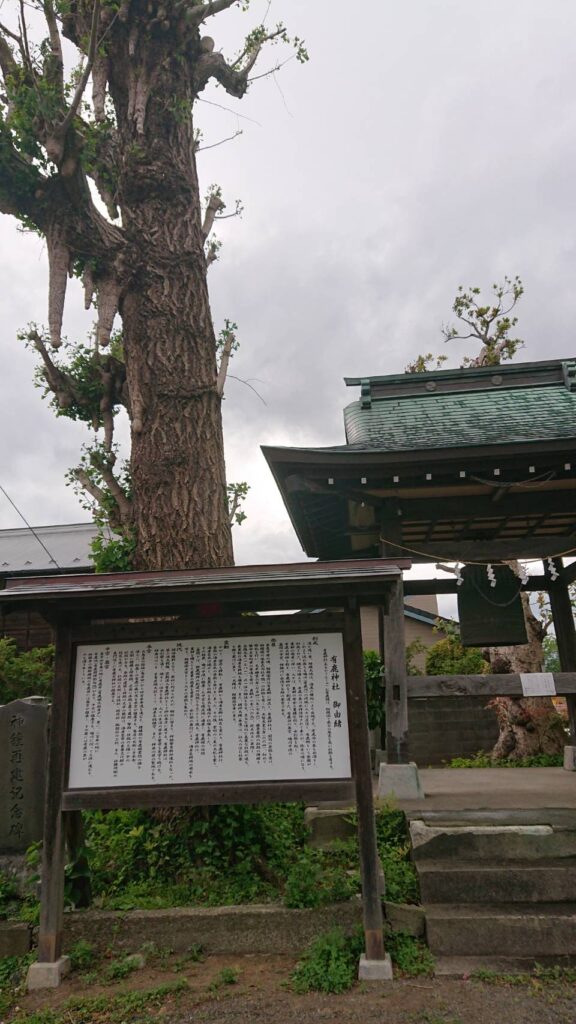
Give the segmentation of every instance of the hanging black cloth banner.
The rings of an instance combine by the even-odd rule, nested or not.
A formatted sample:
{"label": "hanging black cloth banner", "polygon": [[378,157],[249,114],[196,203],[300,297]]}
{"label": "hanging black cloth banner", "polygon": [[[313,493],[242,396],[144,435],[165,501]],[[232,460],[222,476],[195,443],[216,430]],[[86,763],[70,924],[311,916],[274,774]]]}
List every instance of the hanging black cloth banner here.
{"label": "hanging black cloth banner", "polygon": [[462,645],[475,647],[520,645],[527,643],[526,627],[520,592],[520,580],[507,565],[495,565],[492,570],[496,585],[492,586],[485,566],[467,565],[461,572],[463,583],[458,589],[458,607]]}

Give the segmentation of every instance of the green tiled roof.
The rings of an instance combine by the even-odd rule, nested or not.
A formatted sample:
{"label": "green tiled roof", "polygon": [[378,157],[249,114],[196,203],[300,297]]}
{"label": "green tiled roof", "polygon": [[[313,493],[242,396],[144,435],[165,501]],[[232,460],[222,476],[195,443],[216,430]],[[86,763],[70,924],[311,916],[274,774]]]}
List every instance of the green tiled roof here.
{"label": "green tiled roof", "polygon": [[576,438],[576,392],[569,390],[564,383],[553,386],[536,386],[454,392],[398,397],[374,398],[368,408],[360,400],[349,405],[344,410],[347,443],[357,449],[374,449],[392,451],[530,442],[570,438]]}

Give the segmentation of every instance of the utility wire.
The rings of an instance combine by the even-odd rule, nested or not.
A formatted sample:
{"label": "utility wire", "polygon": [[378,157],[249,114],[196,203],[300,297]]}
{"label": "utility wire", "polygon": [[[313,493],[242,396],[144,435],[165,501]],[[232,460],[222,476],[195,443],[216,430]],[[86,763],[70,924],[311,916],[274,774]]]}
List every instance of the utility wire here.
{"label": "utility wire", "polygon": [[47,554],[49,558],[55,565],[58,569],[62,568],[34,529],[28,522],[23,514],[0,483],[0,490],[23,521],[27,527]]}

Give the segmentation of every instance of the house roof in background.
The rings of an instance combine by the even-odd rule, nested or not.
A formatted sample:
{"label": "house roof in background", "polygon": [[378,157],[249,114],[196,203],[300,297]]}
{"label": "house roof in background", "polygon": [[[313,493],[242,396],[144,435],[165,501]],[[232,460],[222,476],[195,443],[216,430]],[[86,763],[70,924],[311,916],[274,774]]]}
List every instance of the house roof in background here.
{"label": "house roof in background", "polygon": [[31,573],[35,575],[46,573],[54,574],[60,570],[73,571],[90,571],[92,567],[90,544],[97,532],[96,526],[92,523],[83,523],[26,528],[0,530],[0,577],[4,577]]}

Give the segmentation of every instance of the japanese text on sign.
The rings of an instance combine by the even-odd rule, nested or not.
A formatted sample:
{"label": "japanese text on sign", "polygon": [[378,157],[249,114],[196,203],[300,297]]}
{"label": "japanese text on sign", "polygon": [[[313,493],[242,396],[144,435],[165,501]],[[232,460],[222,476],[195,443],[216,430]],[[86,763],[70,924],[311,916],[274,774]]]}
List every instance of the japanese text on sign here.
{"label": "japanese text on sign", "polygon": [[342,637],[337,633],[162,641],[81,646],[77,650],[69,780],[69,788],[160,785],[194,783],[323,779],[351,777]]}

